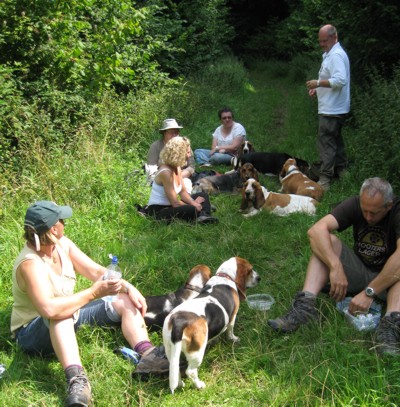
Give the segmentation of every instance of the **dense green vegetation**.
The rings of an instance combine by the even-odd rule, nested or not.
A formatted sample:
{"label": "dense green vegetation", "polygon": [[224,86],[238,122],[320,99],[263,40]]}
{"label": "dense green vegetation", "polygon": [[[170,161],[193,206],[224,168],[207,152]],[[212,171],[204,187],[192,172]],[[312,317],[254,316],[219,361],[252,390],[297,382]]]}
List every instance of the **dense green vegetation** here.
{"label": "dense green vegetation", "polygon": [[[187,406],[348,405],[389,406],[399,405],[399,361],[380,359],[373,348],[373,335],[355,332],[336,311],[332,300],[321,296],[322,321],[291,336],[276,336],[266,325],[266,320],[283,312],[302,283],[310,251],[306,235],[309,226],[343,198],[358,191],[361,182],[366,176],[385,176],[400,193],[400,173],[398,164],[400,108],[397,36],[383,33],[395,33],[399,23],[398,2],[366,2],[362,9],[357,1],[342,1],[340,10],[328,2],[288,1],[286,10],[266,15],[264,27],[262,14],[253,30],[238,30],[234,12],[243,0],[169,1],[49,1],[35,2],[7,0],[0,4],[0,196],[0,289],[0,362],[5,364],[8,372],[0,381],[3,405],[61,406],[64,396],[64,375],[57,361],[24,356],[9,337],[9,322],[12,303],[11,272],[13,261],[23,244],[22,223],[27,205],[40,198],[71,205],[75,212],[65,232],[93,259],[106,265],[108,253],[118,254],[125,274],[144,294],[159,294],[182,285],[190,268],[199,263],[206,263],[214,270],[233,254],[248,258],[262,276],[262,284],[251,292],[270,292],[277,301],[269,313],[256,313],[242,303],[235,330],[242,340],[235,347],[223,340],[208,349],[200,374],[208,386],[204,392],[196,392],[191,385],[171,397],[166,380],[156,379],[143,383],[130,379],[131,365],[111,352],[115,346],[125,344],[119,331],[82,328],[78,335],[83,361],[92,383],[95,405]],[[316,158],[316,101],[307,97],[304,82],[317,76],[320,60],[316,35],[318,26],[327,21],[336,23],[353,65],[352,111],[344,135],[351,165],[345,180],[332,186],[315,217],[293,216],[281,219],[265,213],[248,220],[239,215],[240,196],[213,196],[221,224],[207,227],[192,226],[180,223],[168,226],[138,217],[133,204],[147,202],[149,191],[140,169],[149,144],[159,136],[157,130],[163,118],[174,117],[185,126],[182,133],[191,139],[193,148],[207,146],[217,123],[217,110],[223,105],[230,105],[259,151],[284,151],[314,162]],[[272,190],[279,190],[278,180],[264,177],[262,182]],[[261,51],[266,60],[255,59],[253,50]],[[246,15],[250,22],[257,13],[257,8]],[[231,44],[240,56],[227,52]],[[156,333],[152,338],[158,344],[161,339]],[[88,283],[80,279],[80,289]]]}

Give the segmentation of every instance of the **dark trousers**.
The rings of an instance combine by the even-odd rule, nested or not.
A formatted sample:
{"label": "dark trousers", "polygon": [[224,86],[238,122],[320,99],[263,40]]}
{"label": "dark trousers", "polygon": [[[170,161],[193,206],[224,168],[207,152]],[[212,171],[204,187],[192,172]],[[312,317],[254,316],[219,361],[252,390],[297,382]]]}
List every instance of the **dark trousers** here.
{"label": "dark trousers", "polygon": [[200,196],[205,199],[202,205],[202,211],[198,213],[194,206],[187,204],[176,207],[160,205],[148,205],[148,211],[149,215],[154,216],[158,220],[165,220],[170,221],[174,219],[178,219],[190,222],[195,221],[200,214],[210,215],[211,211],[211,206],[208,194],[203,192],[199,192],[201,193],[191,194],[192,198],[195,199]]}
{"label": "dark trousers", "polygon": [[319,115],[318,145],[319,155],[321,160],[320,175],[323,175],[329,178],[333,177],[336,169],[336,172],[340,171],[346,168],[347,162],[344,143],[341,132],[343,124],[344,124],[345,116],[329,116]]}

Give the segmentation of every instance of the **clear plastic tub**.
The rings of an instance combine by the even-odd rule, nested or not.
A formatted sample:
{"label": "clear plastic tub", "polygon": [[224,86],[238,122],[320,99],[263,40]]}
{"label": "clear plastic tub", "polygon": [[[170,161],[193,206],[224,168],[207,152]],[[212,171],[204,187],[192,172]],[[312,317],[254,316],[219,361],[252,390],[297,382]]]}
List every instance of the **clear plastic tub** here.
{"label": "clear plastic tub", "polygon": [[381,305],[374,300],[367,314],[351,315],[348,310],[349,304],[353,297],[346,297],[345,299],[337,303],[336,307],[345,317],[348,322],[359,331],[370,331],[375,329],[379,323],[381,316]]}
{"label": "clear plastic tub", "polygon": [[247,296],[247,302],[250,308],[256,309],[257,310],[266,311],[270,309],[271,307],[275,302],[274,298],[271,295],[267,294],[256,294],[252,295]]}

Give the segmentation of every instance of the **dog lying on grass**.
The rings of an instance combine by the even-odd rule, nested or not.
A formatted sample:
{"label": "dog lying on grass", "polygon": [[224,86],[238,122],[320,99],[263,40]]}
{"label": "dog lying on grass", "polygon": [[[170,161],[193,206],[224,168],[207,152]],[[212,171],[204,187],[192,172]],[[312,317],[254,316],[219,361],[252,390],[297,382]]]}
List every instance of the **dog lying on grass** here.
{"label": "dog lying on grass", "polygon": [[239,211],[242,212],[244,217],[250,217],[256,215],[262,210],[266,210],[279,216],[286,216],[292,213],[301,212],[311,215],[316,214],[316,207],[318,203],[315,199],[309,197],[298,195],[274,193],[269,191],[254,179],[249,179],[244,185],[242,191],[242,199],[241,206]]}

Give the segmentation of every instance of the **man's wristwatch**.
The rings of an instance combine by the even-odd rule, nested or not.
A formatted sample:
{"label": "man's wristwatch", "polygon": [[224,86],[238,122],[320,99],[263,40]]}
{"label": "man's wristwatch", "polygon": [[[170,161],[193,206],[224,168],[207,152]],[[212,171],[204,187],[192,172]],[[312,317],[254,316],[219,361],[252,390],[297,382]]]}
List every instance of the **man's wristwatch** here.
{"label": "man's wristwatch", "polygon": [[318,78],[317,83],[317,87],[320,87],[320,81]]}
{"label": "man's wristwatch", "polygon": [[368,297],[375,298],[376,296],[374,289],[371,287],[366,287],[365,292],[365,293]]}
{"label": "man's wristwatch", "polygon": [[219,145],[215,146],[215,151],[218,151],[219,150],[219,146],[217,146]]}

